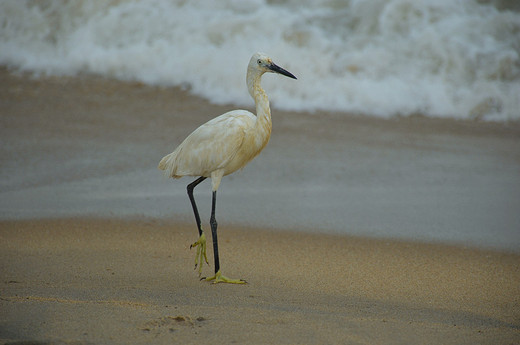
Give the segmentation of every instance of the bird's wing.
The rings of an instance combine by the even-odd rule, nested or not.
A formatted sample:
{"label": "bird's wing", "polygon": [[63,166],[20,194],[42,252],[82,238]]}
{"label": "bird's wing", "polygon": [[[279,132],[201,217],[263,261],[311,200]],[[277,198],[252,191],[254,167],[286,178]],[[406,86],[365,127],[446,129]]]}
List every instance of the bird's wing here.
{"label": "bird's wing", "polygon": [[175,176],[210,176],[211,172],[223,168],[233,159],[243,142],[246,130],[254,124],[255,116],[250,112],[243,110],[229,112],[215,118],[200,126],[185,139],[174,152],[175,158],[175,167],[173,170]]}

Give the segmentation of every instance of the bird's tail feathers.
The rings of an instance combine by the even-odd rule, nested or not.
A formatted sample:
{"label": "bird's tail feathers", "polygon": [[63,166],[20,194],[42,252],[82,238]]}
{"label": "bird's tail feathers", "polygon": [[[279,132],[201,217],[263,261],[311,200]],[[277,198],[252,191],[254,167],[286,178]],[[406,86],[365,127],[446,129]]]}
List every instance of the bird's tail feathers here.
{"label": "bird's tail feathers", "polygon": [[171,177],[178,178],[175,174],[176,166],[175,161],[176,156],[176,152],[173,152],[169,154],[162,158],[158,166],[158,169],[163,170],[164,170],[164,175],[167,177]]}

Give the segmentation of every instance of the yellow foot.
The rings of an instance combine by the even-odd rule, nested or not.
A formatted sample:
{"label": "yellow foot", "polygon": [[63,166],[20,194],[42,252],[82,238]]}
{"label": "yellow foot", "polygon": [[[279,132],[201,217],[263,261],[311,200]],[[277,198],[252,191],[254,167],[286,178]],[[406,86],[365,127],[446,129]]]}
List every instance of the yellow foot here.
{"label": "yellow foot", "polygon": [[197,251],[195,259],[195,268],[196,270],[198,265],[199,278],[200,277],[202,269],[203,263],[203,258],[208,265],[209,265],[209,263],[206,254],[206,238],[204,232],[200,235],[200,236],[198,240],[194,243],[190,245],[190,250],[193,246],[197,248]]}
{"label": "yellow foot", "polygon": [[220,269],[215,275],[211,277],[203,278],[200,280],[213,281],[214,284],[219,283],[225,283],[240,284],[244,284],[248,283],[244,280],[240,279],[231,279],[226,277],[222,275]]}

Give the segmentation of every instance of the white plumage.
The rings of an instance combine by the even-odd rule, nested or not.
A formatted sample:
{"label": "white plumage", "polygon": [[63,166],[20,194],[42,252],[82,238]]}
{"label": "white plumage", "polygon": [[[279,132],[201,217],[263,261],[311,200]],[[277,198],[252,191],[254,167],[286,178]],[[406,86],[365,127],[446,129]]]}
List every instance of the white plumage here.
{"label": "white plumage", "polygon": [[260,153],[269,141],[272,126],[269,101],[265,92],[260,86],[261,76],[267,72],[275,72],[296,79],[294,75],[273,63],[271,59],[262,53],[257,53],[252,56],[248,66],[246,79],[249,93],[255,101],[257,116],[246,110],[237,110],[228,112],[215,118],[200,126],[193,132],[171,153],[162,158],[158,166],[168,177],[179,178],[183,176],[198,176],[199,178],[188,186],[188,192],[199,230],[200,237],[198,241],[192,245],[198,247],[196,266],[200,264],[199,273],[202,266],[202,259],[205,255],[205,239],[193,194],[194,187],[206,178],[210,177],[212,181],[213,199],[211,222],[215,257],[215,276],[208,279],[217,282],[229,282],[236,283],[245,281],[227,279],[220,274],[216,233],[215,205],[216,201],[216,194],[222,177],[242,168]]}
{"label": "white plumage", "polygon": [[216,176],[225,176],[243,167],[260,152],[268,141],[270,136],[270,127],[268,133],[259,133],[253,130],[257,117],[245,110],[236,110],[224,114],[207,122],[199,127],[193,132],[178,146],[176,150],[162,159],[159,166],[168,177],[179,178],[183,176],[196,176],[211,177],[214,182],[213,190],[217,190],[219,181],[215,181]]}

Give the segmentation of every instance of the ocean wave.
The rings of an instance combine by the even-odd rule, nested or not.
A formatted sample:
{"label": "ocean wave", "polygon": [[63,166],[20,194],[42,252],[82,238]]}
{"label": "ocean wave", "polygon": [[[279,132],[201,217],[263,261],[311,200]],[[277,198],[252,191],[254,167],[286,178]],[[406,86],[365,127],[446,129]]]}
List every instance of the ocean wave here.
{"label": "ocean wave", "polygon": [[520,119],[520,14],[516,9],[504,7],[502,3],[446,0],[294,1],[233,0],[196,2],[163,0],[127,1],[48,0],[44,1],[5,0],[0,3],[0,63],[14,69],[49,75],[75,75],[81,73],[92,73],[123,80],[136,80],[152,85],[181,86],[216,103],[252,104],[245,86],[245,68],[252,53],[261,50],[298,77],[298,81],[266,76],[264,85],[274,106],[281,109],[316,112],[321,110],[337,111],[386,117],[420,114],[435,117],[504,121]]}

